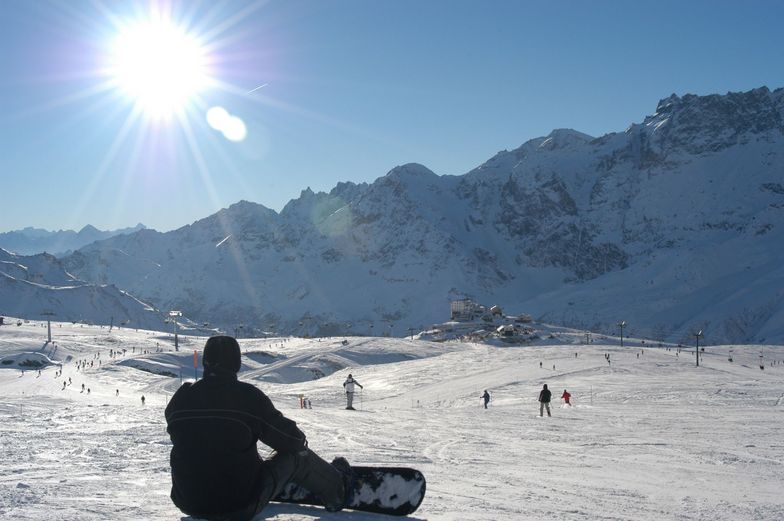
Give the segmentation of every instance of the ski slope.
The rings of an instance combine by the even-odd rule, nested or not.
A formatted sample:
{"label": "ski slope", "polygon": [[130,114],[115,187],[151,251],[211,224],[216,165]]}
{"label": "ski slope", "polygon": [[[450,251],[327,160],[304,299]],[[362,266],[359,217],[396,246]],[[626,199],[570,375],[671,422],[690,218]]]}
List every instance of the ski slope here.
{"label": "ski slope", "polygon": [[[549,331],[537,345],[509,347],[451,341],[434,343],[411,339],[358,337],[320,339],[285,338],[240,340],[244,355],[240,379],[257,384],[308,436],[310,447],[327,459],[343,454],[354,464],[411,466],[424,471],[429,491],[412,520],[784,520],[784,437],[784,348],[780,346],[707,346],[700,367],[695,367],[693,350],[643,345],[640,340],[598,337],[589,345],[583,332],[539,326]],[[180,337],[180,351],[174,352],[172,336],[158,332],[52,323],[53,345],[46,342],[46,328],[40,322],[17,325],[14,318],[0,332],[0,518],[18,520],[189,520],[169,501],[169,440],[162,411],[181,379],[194,378],[193,351],[201,352],[205,338]],[[273,504],[257,518],[284,521],[324,520],[371,521],[384,517],[356,512],[329,513],[317,508]],[[365,388],[354,398],[358,411],[346,411],[341,384],[350,371]],[[553,417],[539,418],[536,398],[544,382],[553,390]],[[573,407],[565,409],[558,398],[565,388],[572,392]],[[485,388],[493,395],[490,409],[482,409],[480,397]],[[312,409],[299,409],[299,394],[311,399]],[[20,365],[27,360],[47,363],[39,369]],[[94,365],[77,371],[79,359]],[[109,349],[126,354],[110,358]]]}

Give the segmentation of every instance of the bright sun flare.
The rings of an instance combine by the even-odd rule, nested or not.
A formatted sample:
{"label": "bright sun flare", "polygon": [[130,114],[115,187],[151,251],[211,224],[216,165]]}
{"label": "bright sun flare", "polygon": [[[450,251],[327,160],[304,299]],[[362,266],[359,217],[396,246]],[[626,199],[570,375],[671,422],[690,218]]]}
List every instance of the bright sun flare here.
{"label": "bright sun flare", "polygon": [[145,114],[154,117],[164,117],[184,110],[198,92],[206,86],[208,79],[205,52],[197,40],[179,28],[165,21],[154,21],[127,27],[122,30],[114,43],[112,62],[112,76],[118,87],[135,101]]}

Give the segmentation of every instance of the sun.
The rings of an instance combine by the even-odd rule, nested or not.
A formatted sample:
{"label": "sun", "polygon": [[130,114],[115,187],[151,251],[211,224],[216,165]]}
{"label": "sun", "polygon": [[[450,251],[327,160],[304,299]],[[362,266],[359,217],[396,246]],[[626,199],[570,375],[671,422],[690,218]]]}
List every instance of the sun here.
{"label": "sun", "polygon": [[121,28],[113,44],[111,58],[110,74],[116,87],[133,100],[146,115],[153,117],[167,117],[185,110],[199,92],[207,86],[209,80],[206,52],[198,40],[177,26],[165,20],[155,20]]}

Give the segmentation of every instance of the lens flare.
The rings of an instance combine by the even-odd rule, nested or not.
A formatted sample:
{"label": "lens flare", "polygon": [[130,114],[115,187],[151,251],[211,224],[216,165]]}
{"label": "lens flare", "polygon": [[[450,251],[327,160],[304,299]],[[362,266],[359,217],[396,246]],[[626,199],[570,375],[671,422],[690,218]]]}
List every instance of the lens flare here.
{"label": "lens flare", "polygon": [[232,115],[222,107],[215,106],[209,109],[206,115],[208,124],[214,129],[222,133],[226,139],[236,142],[243,141],[247,135],[247,128],[243,120],[236,116]]}
{"label": "lens flare", "polygon": [[230,114],[222,107],[213,107],[207,111],[207,120],[209,125],[214,129],[220,131],[222,130],[230,118]]}

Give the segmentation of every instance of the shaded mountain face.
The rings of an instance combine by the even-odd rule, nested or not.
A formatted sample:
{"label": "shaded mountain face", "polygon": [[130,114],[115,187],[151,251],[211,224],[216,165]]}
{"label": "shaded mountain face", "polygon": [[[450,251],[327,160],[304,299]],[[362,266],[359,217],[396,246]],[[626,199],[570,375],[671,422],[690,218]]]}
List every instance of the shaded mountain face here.
{"label": "shaded mountain face", "polygon": [[71,230],[50,231],[28,227],[21,230],[0,233],[0,248],[22,255],[33,255],[46,252],[60,256],[78,249],[90,243],[117,235],[135,232],[145,228],[143,224],[138,224],[134,227],[110,231],[102,231],[88,224],[78,232]]}
{"label": "shaded mountain face", "polygon": [[125,325],[129,327],[151,329],[162,329],[164,317],[150,306],[112,285],[92,284],[76,278],[66,270],[58,259],[49,254],[39,254],[31,256],[22,256],[0,249],[0,315],[8,315],[30,319],[45,319],[50,315],[54,320],[103,324]]}
{"label": "shaded mountain face", "polygon": [[235,330],[320,334],[399,334],[448,318],[450,299],[468,296],[486,304],[498,304],[511,313],[527,312],[541,319],[601,331],[612,331],[622,319],[630,325],[627,333],[684,341],[701,328],[710,342],[783,341],[784,219],[784,91],[763,89],[720,96],[672,96],[659,102],[656,113],[623,131],[596,138],[564,128],[499,154],[462,176],[438,176],[418,163],[399,166],[371,184],[340,183],[327,194],[305,190],[279,213],[245,200],[191,225],[165,234],[146,229],[88,245],[63,260],[69,272],[91,283],[113,283],[160,308],[183,310],[190,318]]}

